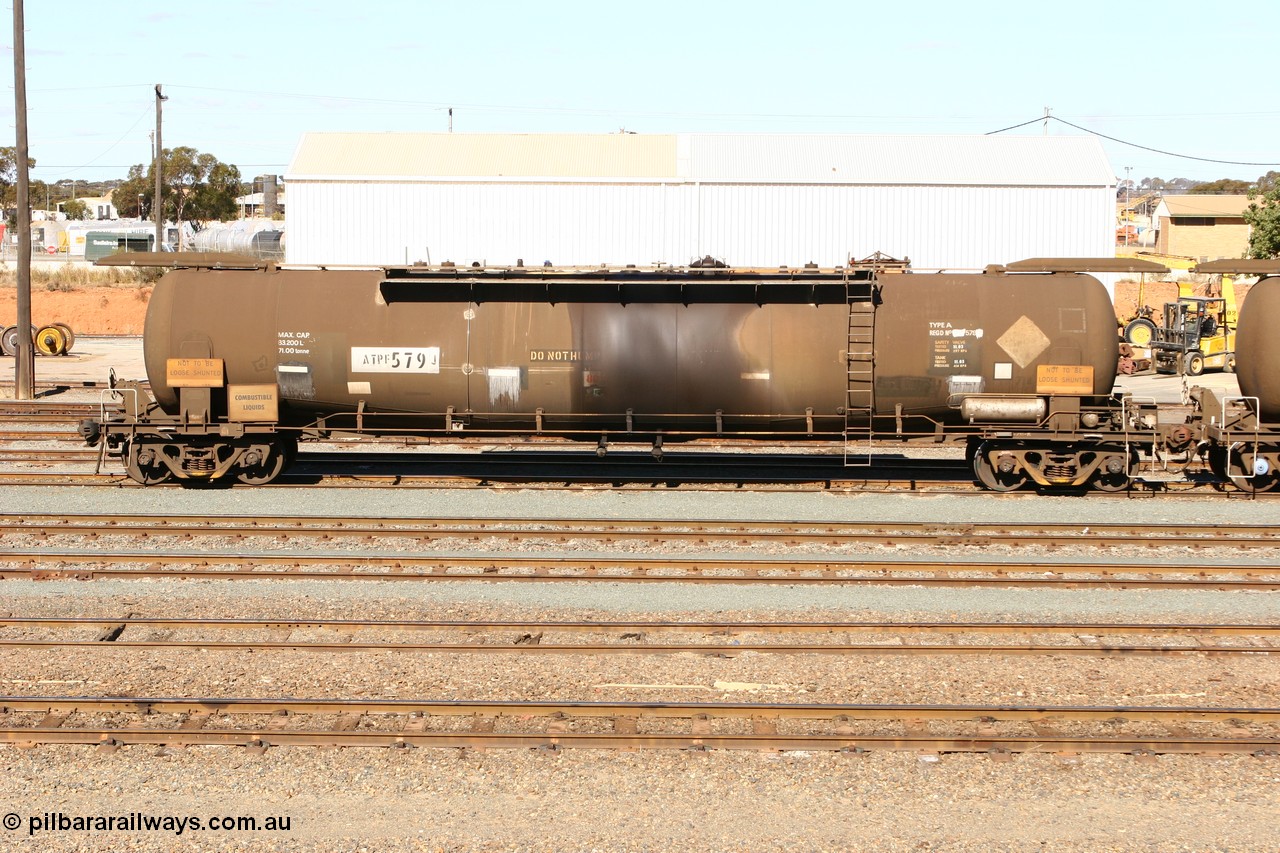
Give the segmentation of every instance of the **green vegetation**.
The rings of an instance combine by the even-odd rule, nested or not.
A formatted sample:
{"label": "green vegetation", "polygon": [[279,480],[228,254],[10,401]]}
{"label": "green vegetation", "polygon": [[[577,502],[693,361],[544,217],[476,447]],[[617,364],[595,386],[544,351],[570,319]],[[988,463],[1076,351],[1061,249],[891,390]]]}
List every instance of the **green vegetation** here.
{"label": "green vegetation", "polygon": [[1215,181],[1197,184],[1188,190],[1188,194],[1245,194],[1256,185],[1252,182],[1242,180],[1220,179]]}
{"label": "green vegetation", "polygon": [[[1249,250],[1250,257],[1257,259],[1270,259],[1280,257],[1280,181],[1272,179],[1267,189],[1255,189],[1249,192],[1250,203],[1244,212],[1244,219],[1251,227]],[[1274,171],[1267,176],[1278,176]]]}
{"label": "green vegetation", "polygon": [[84,202],[78,199],[71,199],[63,203],[63,211],[69,220],[84,220],[88,218],[90,213],[88,205]]}
{"label": "green vegetation", "polygon": [[[213,154],[201,153],[190,147],[165,149],[162,165],[163,197],[165,218],[174,221],[188,220],[193,221],[234,218],[238,208],[234,199],[243,193],[238,167],[220,162]],[[121,216],[152,218],[155,183],[153,166],[137,164],[129,168],[128,177],[115,189],[114,203]]]}

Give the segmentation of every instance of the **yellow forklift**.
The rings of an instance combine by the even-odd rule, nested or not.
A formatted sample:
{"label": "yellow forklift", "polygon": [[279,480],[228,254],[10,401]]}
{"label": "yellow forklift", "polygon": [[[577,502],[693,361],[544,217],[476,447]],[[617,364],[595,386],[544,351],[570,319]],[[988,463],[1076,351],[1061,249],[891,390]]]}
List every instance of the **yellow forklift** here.
{"label": "yellow forklift", "polygon": [[[1149,271],[1156,277],[1153,282],[1165,282],[1171,270],[1189,270],[1195,267],[1197,260],[1189,257],[1159,254],[1141,251],[1131,255],[1118,255],[1118,257],[1131,257],[1143,264],[1140,273],[1134,313],[1126,321],[1119,324],[1121,329],[1120,336],[1123,341],[1137,348],[1149,348],[1161,319],[1152,306],[1146,304],[1145,296],[1148,283],[1146,276]],[[1179,296],[1190,296],[1192,284],[1179,284]]]}
{"label": "yellow forklift", "polygon": [[[1218,369],[1229,373],[1235,370],[1235,341],[1237,318],[1237,307],[1232,276],[1224,273],[1217,288],[1219,295],[1203,297],[1191,295],[1193,285],[1180,284],[1178,301],[1164,304],[1162,325],[1156,326],[1150,343],[1153,364],[1157,373],[1199,376],[1207,369]],[[1213,273],[1215,262],[1198,265],[1196,272]]]}

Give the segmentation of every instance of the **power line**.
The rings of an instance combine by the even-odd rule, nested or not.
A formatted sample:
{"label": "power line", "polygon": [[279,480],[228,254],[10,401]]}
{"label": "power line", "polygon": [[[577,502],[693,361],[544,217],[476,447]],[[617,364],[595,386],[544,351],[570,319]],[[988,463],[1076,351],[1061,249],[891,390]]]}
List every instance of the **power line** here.
{"label": "power line", "polygon": [[1004,132],[1005,131],[1015,129],[1043,121],[1045,117],[1041,116],[1031,120],[997,130],[989,132],[983,135],[992,135]]}
{"label": "power line", "polygon": [[[1098,132],[1050,114],[1047,118],[1092,135],[1124,145],[1171,157],[1226,165],[1263,166],[1267,167],[1280,166],[1280,163],[1236,161],[1217,159],[1177,153],[1135,143],[1124,140]],[[1046,120],[1046,116],[1041,116],[1028,121],[998,130],[989,132],[984,135],[991,135],[1018,128]]]}
{"label": "power line", "polygon": [[[108,153],[120,145],[127,136],[136,128],[138,124],[146,114],[148,110],[144,110],[138,117],[130,128],[121,135],[117,140],[104,150],[97,155],[94,159],[80,166],[74,167],[53,166],[43,168],[51,168],[66,169],[62,172],[56,173],[50,177],[74,173],[87,168],[93,165],[100,159]],[[99,168],[120,168],[111,166],[99,166]]]}

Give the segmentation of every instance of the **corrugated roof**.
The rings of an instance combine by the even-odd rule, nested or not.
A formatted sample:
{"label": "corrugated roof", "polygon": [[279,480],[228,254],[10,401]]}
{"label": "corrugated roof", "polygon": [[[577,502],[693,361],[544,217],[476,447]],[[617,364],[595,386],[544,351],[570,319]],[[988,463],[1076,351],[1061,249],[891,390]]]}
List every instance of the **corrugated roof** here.
{"label": "corrugated roof", "polygon": [[345,176],[382,177],[465,177],[670,178],[675,175],[675,145],[673,136],[629,134],[489,134],[435,133],[304,133],[286,179]]}
{"label": "corrugated roof", "polygon": [[1171,216],[1216,217],[1241,217],[1249,202],[1247,195],[1189,195],[1165,195],[1162,201]]}
{"label": "corrugated roof", "polygon": [[305,133],[295,153],[285,180],[394,177],[416,179],[650,179],[732,183],[1030,186],[1114,186],[1116,178],[1099,141],[1095,137],[1029,136],[914,136],[710,134],[653,135],[594,134]]}
{"label": "corrugated roof", "polygon": [[1115,184],[1114,174],[1100,142],[1093,137],[1029,136],[956,136],[698,135],[687,137],[690,176],[703,181],[740,180],[812,183],[1047,186],[1106,186]]}

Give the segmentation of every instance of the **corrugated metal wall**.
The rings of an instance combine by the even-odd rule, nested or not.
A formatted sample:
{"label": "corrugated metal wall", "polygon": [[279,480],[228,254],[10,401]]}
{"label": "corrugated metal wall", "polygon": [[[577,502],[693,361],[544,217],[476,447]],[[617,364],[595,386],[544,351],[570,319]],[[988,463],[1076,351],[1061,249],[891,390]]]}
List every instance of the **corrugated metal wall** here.
{"label": "corrugated metal wall", "polygon": [[799,265],[810,261],[829,267],[878,251],[911,258],[916,269],[965,269],[1039,256],[1107,256],[1113,253],[1114,192],[1108,187],[1025,188],[1021,187],[795,185],[779,184],[452,182],[332,182],[293,179],[289,185],[287,261],[298,264],[395,264],[420,260],[512,264],[519,258],[527,264],[682,264],[709,254],[737,266]]}

